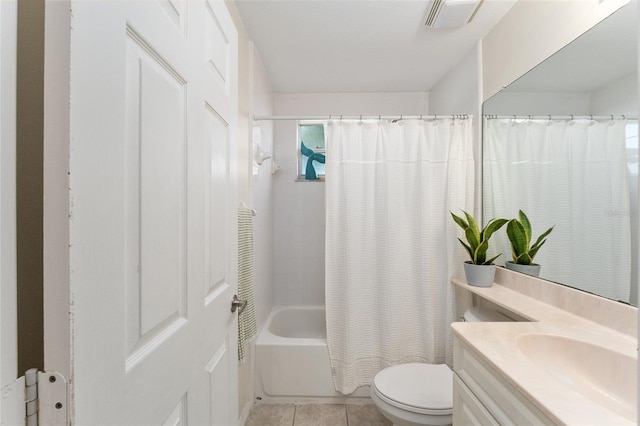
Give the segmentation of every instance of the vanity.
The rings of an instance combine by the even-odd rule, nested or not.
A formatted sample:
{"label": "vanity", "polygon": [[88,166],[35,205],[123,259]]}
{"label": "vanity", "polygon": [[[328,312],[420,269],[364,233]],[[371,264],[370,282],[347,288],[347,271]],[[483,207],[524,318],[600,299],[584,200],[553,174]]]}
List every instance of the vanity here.
{"label": "vanity", "polygon": [[463,280],[452,279],[458,293],[471,292],[474,305],[488,306],[512,318],[514,322],[490,323],[454,323],[454,425],[503,424],[523,425],[554,424],[582,425],[637,424],[637,308],[498,267],[494,286],[486,288],[468,286]]}

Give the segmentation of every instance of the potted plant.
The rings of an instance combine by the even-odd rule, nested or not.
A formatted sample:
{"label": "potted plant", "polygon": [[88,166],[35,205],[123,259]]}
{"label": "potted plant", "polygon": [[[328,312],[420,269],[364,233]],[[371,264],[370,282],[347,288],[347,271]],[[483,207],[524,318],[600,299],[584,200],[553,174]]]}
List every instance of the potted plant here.
{"label": "potted plant", "polygon": [[554,227],[547,229],[544,233],[539,236],[533,245],[531,245],[532,236],[531,225],[526,215],[523,211],[519,210],[518,215],[518,219],[513,219],[508,222],[507,229],[507,235],[510,241],[513,261],[507,261],[505,266],[509,269],[524,273],[529,275],[538,276],[541,266],[532,262],[539,250],[546,241],[545,237],[549,235]]}
{"label": "potted plant", "polygon": [[458,238],[470,257],[470,261],[466,261],[464,265],[465,275],[468,284],[483,287],[490,287],[494,281],[496,266],[493,262],[501,254],[499,254],[487,260],[487,251],[489,247],[489,240],[492,235],[509,221],[506,219],[491,219],[480,231],[477,221],[468,213],[464,211],[465,219],[450,212],[455,222],[465,231],[466,244],[462,239]]}

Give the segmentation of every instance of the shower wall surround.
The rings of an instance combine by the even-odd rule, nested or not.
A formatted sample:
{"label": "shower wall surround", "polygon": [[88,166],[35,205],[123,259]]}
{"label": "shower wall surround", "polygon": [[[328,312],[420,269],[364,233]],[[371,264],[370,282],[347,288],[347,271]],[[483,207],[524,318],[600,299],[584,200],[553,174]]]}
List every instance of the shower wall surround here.
{"label": "shower wall surround", "polygon": [[[255,300],[257,324],[259,329],[263,326],[274,304],[273,259],[274,233],[274,177],[271,173],[272,158],[265,160],[262,165],[257,165],[251,154],[250,158],[251,200],[251,206],[257,213],[254,219],[254,278]],[[252,89],[250,95],[251,115],[272,115],[274,110],[273,91],[269,77],[261,62],[257,51],[252,48],[251,64],[252,72]],[[258,147],[265,153],[274,153],[273,134],[273,122],[269,121],[254,122],[254,127],[250,129],[251,149]]]}
{"label": "shower wall surround", "polygon": [[[274,177],[274,304],[279,305],[297,305],[324,304],[325,210],[325,185],[321,182],[297,182],[297,160],[296,121],[275,121],[274,126],[274,160],[283,167]],[[327,115],[415,115],[428,114],[428,92],[413,92],[409,93],[351,93],[329,94],[275,94],[275,115],[302,115],[306,116]]]}

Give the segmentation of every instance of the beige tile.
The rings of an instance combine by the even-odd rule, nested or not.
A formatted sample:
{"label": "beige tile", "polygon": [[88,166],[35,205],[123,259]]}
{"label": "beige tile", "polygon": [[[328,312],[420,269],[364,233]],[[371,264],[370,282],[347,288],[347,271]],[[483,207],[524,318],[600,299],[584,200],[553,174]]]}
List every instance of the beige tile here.
{"label": "beige tile", "polygon": [[349,426],[392,426],[392,423],[381,414],[374,404],[361,405],[349,404],[346,407]]}
{"label": "beige tile", "polygon": [[306,404],[296,405],[296,408],[294,426],[347,426],[347,418],[345,405]]}
{"label": "beige tile", "polygon": [[292,426],[296,407],[294,404],[258,404],[253,407],[244,426]]}

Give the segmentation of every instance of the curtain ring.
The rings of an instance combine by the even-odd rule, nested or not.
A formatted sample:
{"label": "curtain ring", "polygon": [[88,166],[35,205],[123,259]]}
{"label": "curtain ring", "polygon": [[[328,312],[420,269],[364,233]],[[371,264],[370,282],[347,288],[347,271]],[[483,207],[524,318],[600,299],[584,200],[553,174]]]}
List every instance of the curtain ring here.
{"label": "curtain ring", "polygon": [[626,118],[624,114],[623,113],[622,118],[623,121],[627,119]]}

